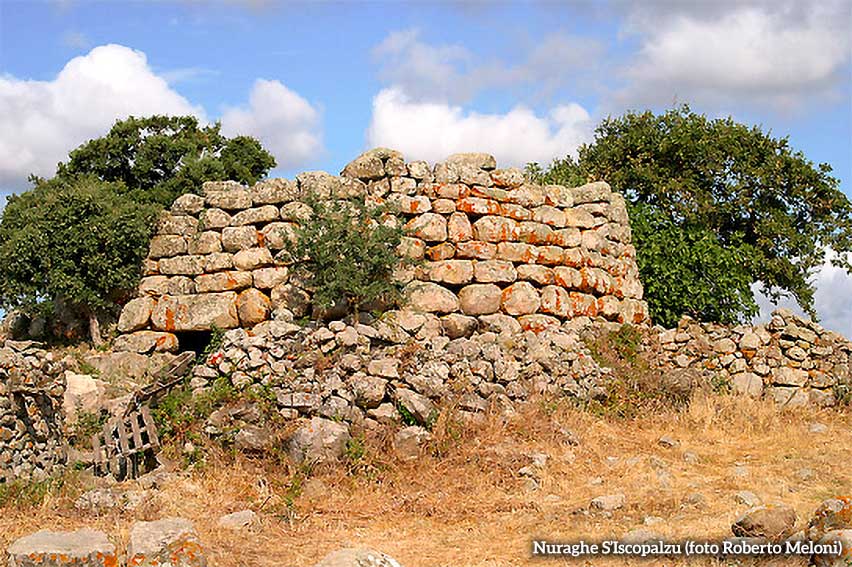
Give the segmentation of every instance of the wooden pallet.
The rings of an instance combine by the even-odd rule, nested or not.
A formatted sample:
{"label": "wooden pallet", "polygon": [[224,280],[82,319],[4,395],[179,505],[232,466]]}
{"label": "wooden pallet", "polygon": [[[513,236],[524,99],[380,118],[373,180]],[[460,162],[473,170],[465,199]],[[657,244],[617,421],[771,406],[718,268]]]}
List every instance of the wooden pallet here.
{"label": "wooden pallet", "polygon": [[102,474],[112,474],[116,479],[135,478],[145,472],[146,464],[160,447],[156,426],[147,406],[143,406],[137,411],[132,411],[126,416],[109,420],[98,434],[91,436],[96,470]]}
{"label": "wooden pallet", "polygon": [[195,360],[196,354],[192,352],[183,352],[169,363],[165,365],[156,373],[154,382],[136,391],[132,396],[124,412],[126,416],[142,407],[142,404],[168,391],[180,383]]}

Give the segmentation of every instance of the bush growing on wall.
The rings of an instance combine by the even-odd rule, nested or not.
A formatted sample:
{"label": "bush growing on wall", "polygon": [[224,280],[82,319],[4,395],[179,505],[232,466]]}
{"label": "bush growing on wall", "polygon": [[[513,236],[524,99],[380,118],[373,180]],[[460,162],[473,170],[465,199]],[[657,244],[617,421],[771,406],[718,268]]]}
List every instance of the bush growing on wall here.
{"label": "bush growing on wall", "polygon": [[314,291],[314,301],[320,308],[327,309],[343,302],[356,317],[363,306],[376,301],[393,302],[399,298],[399,285],[394,281],[393,274],[402,261],[397,252],[403,233],[395,217],[388,216],[384,207],[366,204],[364,198],[353,198],[348,200],[330,201],[312,200],[309,204],[314,212],[311,219],[300,224],[295,230],[286,252],[297,268],[301,266],[310,276],[310,284]]}

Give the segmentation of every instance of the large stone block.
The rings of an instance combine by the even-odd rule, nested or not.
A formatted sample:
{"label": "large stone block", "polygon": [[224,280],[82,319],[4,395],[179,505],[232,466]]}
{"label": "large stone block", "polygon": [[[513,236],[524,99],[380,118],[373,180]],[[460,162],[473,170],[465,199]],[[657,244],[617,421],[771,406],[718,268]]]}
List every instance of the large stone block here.
{"label": "large stone block", "polygon": [[448,239],[447,220],[442,216],[435,213],[425,213],[412,219],[406,224],[404,228],[409,235],[423,240],[427,242],[441,242]]}
{"label": "large stone block", "polygon": [[240,271],[225,271],[211,274],[200,275],[195,278],[198,293],[204,293],[230,291],[237,291],[251,286],[253,281],[251,273]]}
{"label": "large stone block", "polygon": [[187,248],[188,254],[205,254],[218,253],[222,251],[221,233],[213,231],[205,231],[188,238]]}
{"label": "large stone block", "polygon": [[512,262],[500,260],[487,260],[474,263],[474,277],[477,282],[484,283],[509,283],[514,282],[517,278],[517,272]]}
{"label": "large stone block", "polygon": [[229,252],[234,252],[258,246],[258,233],[254,226],[243,226],[239,227],[227,227],[222,230],[222,242],[225,250]]}
{"label": "large stone block", "polygon": [[204,552],[192,523],[188,520],[180,518],[169,518],[151,522],[137,522],[131,528],[127,554],[129,567],[206,567],[207,561]]}
{"label": "large stone block", "polygon": [[270,300],[266,295],[257,289],[250,288],[243,291],[238,295],[237,302],[237,307],[239,319],[242,326],[247,327],[253,326],[267,319],[269,315],[270,307]]}
{"label": "large stone block", "polygon": [[502,299],[501,290],[496,284],[472,284],[462,288],[459,292],[459,302],[461,310],[468,315],[482,315],[495,313],[499,311]]}
{"label": "large stone block", "polygon": [[404,294],[408,308],[414,311],[445,313],[457,311],[459,307],[459,299],[449,290],[435,283],[414,281],[407,285],[404,291]]}
{"label": "large stone block", "polygon": [[115,547],[108,539],[105,533],[86,528],[71,532],[56,532],[43,530],[16,540],[8,549],[9,567],[65,567],[69,565],[84,567],[116,567],[118,563]]}
{"label": "large stone block", "polygon": [[452,242],[458,242],[470,240],[473,238],[473,230],[467,215],[463,213],[457,212],[450,215],[447,226],[448,232],[448,239]]}
{"label": "large stone block", "polygon": [[187,253],[187,240],[184,236],[176,235],[155,235],[150,242],[148,257],[153,259],[164,258],[175,256]]}
{"label": "large stone block", "polygon": [[234,265],[238,270],[251,271],[266,266],[271,266],[275,262],[269,249],[265,247],[257,247],[238,251],[240,252],[235,253],[233,259]]}
{"label": "large stone block", "polygon": [[233,291],[223,293],[207,293],[194,295],[164,296],[160,299],[152,315],[152,325],[157,330],[173,332],[194,331],[205,331],[212,330],[214,326],[222,329],[233,328],[239,325],[236,303],[237,294]]}
{"label": "large stone block", "polygon": [[503,310],[510,315],[520,315],[531,314],[537,312],[540,306],[540,297],[538,291],[528,282],[522,281],[514,284],[504,289],[502,293],[502,301],[501,305]]}
{"label": "large stone block", "polygon": [[517,240],[519,235],[519,226],[516,221],[502,217],[489,215],[482,217],[473,223],[473,230],[475,239],[487,242],[501,242]]}
{"label": "large stone block", "polygon": [[252,205],[252,198],[250,192],[244,188],[224,191],[211,191],[205,194],[206,206],[226,210],[241,210],[250,208]]}
{"label": "large stone block", "polygon": [[124,333],[130,332],[145,328],[149,323],[151,314],[156,303],[154,299],[150,297],[141,297],[129,301],[123,308],[118,323],[117,328],[119,332]]}
{"label": "large stone block", "polygon": [[192,276],[202,274],[204,271],[205,257],[201,255],[182,255],[168,258],[162,258],[159,263],[160,272],[165,275],[181,275]]}
{"label": "large stone block", "polygon": [[239,226],[259,224],[275,221],[279,219],[279,209],[273,205],[264,205],[259,207],[243,210],[237,213],[231,218],[231,226]]}
{"label": "large stone block", "polygon": [[437,262],[433,262],[429,268],[429,278],[435,282],[454,284],[456,285],[470,282],[473,278],[474,274],[474,270],[473,263],[469,260],[444,260]]}
{"label": "large stone block", "polygon": [[254,206],[271,204],[276,205],[293,200],[297,194],[297,183],[286,179],[276,178],[259,181],[250,188],[251,199]]}

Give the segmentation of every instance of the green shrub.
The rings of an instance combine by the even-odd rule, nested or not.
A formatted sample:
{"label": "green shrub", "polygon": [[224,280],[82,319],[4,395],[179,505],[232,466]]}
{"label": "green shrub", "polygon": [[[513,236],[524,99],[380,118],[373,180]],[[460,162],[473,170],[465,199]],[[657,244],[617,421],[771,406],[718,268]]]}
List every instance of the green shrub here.
{"label": "green shrub", "polygon": [[310,284],[314,291],[314,302],[323,310],[343,303],[356,316],[366,304],[377,301],[391,303],[398,300],[400,289],[393,277],[394,269],[408,260],[401,260],[397,252],[403,233],[402,228],[389,221],[384,206],[366,205],[364,198],[353,198],[348,200],[328,201],[313,200],[309,203],[313,211],[313,218],[297,227],[285,253],[297,268],[303,268],[309,276]]}

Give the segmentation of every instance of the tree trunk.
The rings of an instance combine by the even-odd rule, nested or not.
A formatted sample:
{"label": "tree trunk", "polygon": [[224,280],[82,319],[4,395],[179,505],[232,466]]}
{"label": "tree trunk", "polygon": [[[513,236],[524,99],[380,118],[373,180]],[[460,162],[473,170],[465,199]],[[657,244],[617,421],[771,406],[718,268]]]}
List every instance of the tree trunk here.
{"label": "tree trunk", "polygon": [[104,342],[101,335],[100,326],[96,313],[90,313],[88,317],[89,323],[89,330],[90,336],[93,346],[97,348],[102,346]]}

